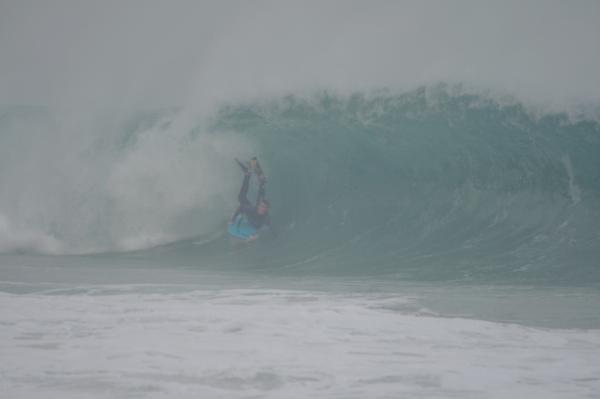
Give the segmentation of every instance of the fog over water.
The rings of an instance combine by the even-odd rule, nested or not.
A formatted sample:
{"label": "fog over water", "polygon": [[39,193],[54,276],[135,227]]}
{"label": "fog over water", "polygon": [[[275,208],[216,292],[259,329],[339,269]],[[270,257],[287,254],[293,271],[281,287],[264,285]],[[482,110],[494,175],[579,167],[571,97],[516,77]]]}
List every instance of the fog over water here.
{"label": "fog over water", "polygon": [[438,81],[459,82],[552,106],[598,101],[600,82],[600,24],[600,4],[595,1],[564,2],[560,1],[406,1],[250,2],[236,1],[214,2],[178,1],[19,1],[3,0],[0,4],[0,103],[65,107],[91,107],[187,106],[197,110],[223,100],[257,95],[319,89],[350,91],[385,87],[408,89]]}

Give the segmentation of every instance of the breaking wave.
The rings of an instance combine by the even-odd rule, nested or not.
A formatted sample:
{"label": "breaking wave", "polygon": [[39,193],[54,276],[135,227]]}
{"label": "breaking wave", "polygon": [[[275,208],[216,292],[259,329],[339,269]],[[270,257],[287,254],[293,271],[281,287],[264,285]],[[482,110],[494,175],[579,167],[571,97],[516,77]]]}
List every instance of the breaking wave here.
{"label": "breaking wave", "polygon": [[[501,102],[482,95],[455,92],[444,85],[398,94],[383,92],[359,93],[346,97],[324,92],[311,96],[290,96],[221,105],[218,112],[202,124],[178,110],[140,112],[120,118],[108,117],[65,122],[48,110],[12,107],[0,112],[0,188],[0,249],[6,252],[80,253],[137,250],[142,254],[194,262],[207,267],[280,270],[287,273],[382,274],[432,279],[500,279],[526,281],[599,282],[600,242],[600,127],[596,121],[574,120],[563,114],[534,114],[517,101]],[[241,176],[232,158],[259,155],[269,176],[268,194],[273,205],[274,228],[255,246],[232,247],[223,226],[234,207]]]}

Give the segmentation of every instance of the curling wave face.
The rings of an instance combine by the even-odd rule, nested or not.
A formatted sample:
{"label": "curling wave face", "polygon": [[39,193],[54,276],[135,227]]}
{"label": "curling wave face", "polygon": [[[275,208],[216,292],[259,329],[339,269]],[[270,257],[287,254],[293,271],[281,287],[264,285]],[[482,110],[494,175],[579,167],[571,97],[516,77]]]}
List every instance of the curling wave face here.
{"label": "curling wave face", "polygon": [[[130,118],[113,138],[91,132],[82,148],[95,148],[96,163],[73,158],[63,169],[85,165],[90,175],[102,182],[83,194],[71,209],[87,212],[83,222],[73,226],[56,203],[45,219],[38,216],[49,207],[20,207],[19,214],[29,216],[28,231],[41,231],[56,248],[75,248],[101,242],[100,250],[143,249],[143,254],[198,264],[204,267],[258,269],[288,273],[377,274],[420,279],[571,283],[600,282],[597,260],[600,253],[600,126],[594,121],[575,122],[560,114],[534,116],[518,103],[503,104],[478,94],[452,94],[443,87],[423,89],[399,95],[384,93],[356,94],[345,98],[324,93],[308,98],[295,96],[223,106],[206,127],[176,123],[177,117],[167,112]],[[233,249],[222,229],[235,204],[235,191],[241,179],[232,158],[239,155],[258,154],[269,177],[268,192],[272,205],[274,234],[267,232],[257,245]],[[5,200],[0,210],[5,216],[4,227],[20,222],[9,207],[24,190],[13,163],[1,176]],[[62,199],[71,198],[63,193],[74,179],[66,183],[44,187],[44,192]],[[18,248],[37,249],[32,242],[25,242]],[[8,130],[5,111],[1,129]],[[170,241],[175,243],[158,248],[150,248]],[[5,250],[15,249],[5,241]]]}
{"label": "curling wave face", "polygon": [[570,122],[565,115],[533,116],[519,103],[504,105],[477,95],[450,95],[446,89],[414,91],[400,96],[357,94],[346,99],[324,94],[308,100],[291,97],[275,101],[232,107],[222,112],[217,127],[244,132],[256,141],[270,173],[270,190],[279,232],[268,249],[243,252],[245,262],[253,261],[258,267],[270,267],[303,273],[312,271],[348,274],[379,273],[430,279],[505,279],[510,281],[571,282],[599,281],[597,262],[600,249],[600,128],[595,122]]}

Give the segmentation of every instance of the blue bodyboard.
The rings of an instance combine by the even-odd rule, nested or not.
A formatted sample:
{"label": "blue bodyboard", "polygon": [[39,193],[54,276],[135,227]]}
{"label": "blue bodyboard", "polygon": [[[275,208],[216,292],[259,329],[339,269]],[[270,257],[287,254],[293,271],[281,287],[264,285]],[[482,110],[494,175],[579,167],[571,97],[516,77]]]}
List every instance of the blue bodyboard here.
{"label": "blue bodyboard", "polygon": [[248,240],[253,236],[257,234],[257,229],[248,222],[246,218],[242,215],[238,215],[234,221],[228,225],[228,232],[232,237],[243,240]]}

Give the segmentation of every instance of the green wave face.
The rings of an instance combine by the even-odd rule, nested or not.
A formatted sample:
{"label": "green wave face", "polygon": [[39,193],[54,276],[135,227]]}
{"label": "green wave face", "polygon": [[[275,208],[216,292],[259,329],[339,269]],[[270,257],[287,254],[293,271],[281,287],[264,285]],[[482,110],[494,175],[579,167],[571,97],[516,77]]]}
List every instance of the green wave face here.
{"label": "green wave face", "polygon": [[215,127],[237,130],[257,141],[260,154],[270,174],[269,185],[277,228],[277,238],[267,248],[244,254],[245,261],[259,266],[303,273],[308,271],[338,274],[384,274],[427,279],[469,279],[521,281],[598,281],[598,257],[600,251],[600,130],[595,122],[572,123],[563,115],[549,115],[535,119],[520,104],[502,105],[475,95],[450,95],[444,90],[432,92],[421,90],[397,96],[357,94],[346,99],[324,94],[308,100],[291,97],[263,103],[231,107],[223,111]]}
{"label": "green wave face", "polygon": [[[114,126],[102,121],[63,169],[85,171],[84,177],[57,184],[25,185],[38,197],[61,198],[53,207],[23,204],[25,168],[17,156],[5,157],[0,180],[4,192],[0,212],[6,220],[5,229],[27,220],[27,231],[38,231],[60,242],[56,252],[76,252],[90,243],[103,243],[90,252],[109,252],[135,248],[140,255],[164,260],[166,264],[192,264],[198,267],[231,270],[258,270],[287,275],[325,274],[340,276],[379,276],[423,280],[583,284],[600,282],[600,126],[594,121],[573,122],[564,114],[533,115],[520,103],[503,104],[481,95],[453,94],[441,87],[394,95],[386,92],[340,96],[324,93],[308,97],[292,96],[223,105],[208,125],[178,124],[179,110],[139,113]],[[224,233],[226,221],[233,210],[241,177],[232,157],[258,155],[268,176],[268,195],[272,205],[273,231],[265,231],[258,242],[249,246],[234,246]],[[20,146],[8,120],[32,110],[5,111],[0,122],[2,145]],[[36,251],[38,241],[25,241],[17,250]],[[36,123],[50,125],[53,118],[38,115]],[[59,140],[57,154],[71,143]],[[69,203],[69,212],[60,209],[63,203]],[[137,245],[120,245],[133,239]],[[16,246],[3,245],[8,252]]]}

